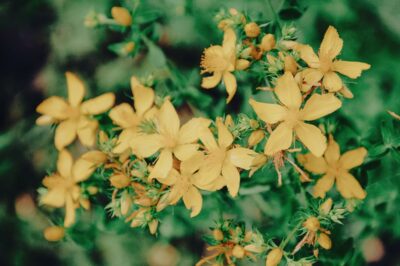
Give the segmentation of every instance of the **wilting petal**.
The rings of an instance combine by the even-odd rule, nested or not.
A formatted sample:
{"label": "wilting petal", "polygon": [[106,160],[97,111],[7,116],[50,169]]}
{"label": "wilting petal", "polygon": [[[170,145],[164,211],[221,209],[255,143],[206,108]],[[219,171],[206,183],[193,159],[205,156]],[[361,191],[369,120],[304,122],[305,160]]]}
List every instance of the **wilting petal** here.
{"label": "wilting petal", "polygon": [[63,186],[59,186],[49,190],[48,191],[46,194],[41,197],[41,203],[45,205],[57,208],[59,208],[63,207],[65,203],[65,199],[66,193],[65,189]]}
{"label": "wilting petal", "polygon": [[298,158],[299,162],[303,165],[306,170],[311,172],[315,174],[322,174],[326,173],[327,169],[327,165],[323,157],[317,157],[314,155],[310,153],[306,154],[299,154],[297,158]]}
{"label": "wilting petal", "polygon": [[327,146],[326,141],[326,137],[324,136],[319,128],[313,125],[301,122],[297,124],[297,125],[294,129],[298,138],[310,151],[312,153],[317,157],[319,157],[323,155],[325,151]]}
{"label": "wilting petal", "polygon": [[307,63],[310,67],[314,68],[318,68],[320,66],[320,62],[318,57],[311,46],[310,45],[298,44],[296,45],[295,46],[295,50],[297,50],[300,54],[300,58]]}
{"label": "wilting petal", "polygon": [[324,75],[322,83],[326,90],[327,90],[330,92],[336,92],[340,90],[343,86],[343,83],[341,79],[336,73],[331,71],[332,72],[328,72]]}
{"label": "wilting petal", "polygon": [[115,95],[112,93],[106,93],[104,94],[89,100],[85,101],[81,106],[81,111],[85,114],[97,115],[105,112],[110,109],[113,105],[115,100]]}
{"label": "wilting petal", "polygon": [[260,119],[267,123],[273,124],[279,122],[283,120],[287,112],[287,109],[277,104],[273,104],[258,102],[250,98],[249,103],[255,112]]}
{"label": "wilting petal", "polygon": [[69,227],[75,223],[76,217],[75,208],[76,210],[76,205],[71,195],[67,194],[66,196],[65,211],[64,225],[65,227]]}
{"label": "wilting petal", "polygon": [[338,32],[337,31],[334,27],[330,26],[329,26],[327,30],[321,43],[319,53],[320,57],[325,57],[331,61],[339,54],[342,49],[343,45],[343,41],[339,36]]}
{"label": "wilting petal", "polygon": [[362,164],[367,154],[367,150],[365,148],[361,147],[347,152],[342,155],[339,160],[339,163],[341,167],[348,170],[358,166]]}
{"label": "wilting petal", "polygon": [[257,153],[254,151],[250,149],[240,147],[238,148],[234,148],[228,151],[227,159],[235,166],[244,169],[249,170],[250,168],[253,164],[254,158],[256,157]]}
{"label": "wilting petal", "polygon": [[235,76],[231,73],[229,72],[225,72],[223,75],[223,80],[226,88],[227,94],[228,92],[228,97],[226,101],[228,103],[231,101],[236,92],[237,88],[237,84]]}
{"label": "wilting petal", "polygon": [[200,132],[199,133],[199,138],[204,145],[209,152],[218,148],[216,141],[213,135],[210,130],[211,129],[205,129]]}
{"label": "wilting petal", "polygon": [[143,116],[143,114],[153,106],[154,102],[155,95],[154,91],[150,88],[148,88],[140,84],[136,77],[131,77],[131,86],[132,92],[134,99],[134,103],[135,109],[139,117]]}
{"label": "wilting petal", "polygon": [[91,147],[95,145],[96,141],[97,131],[98,127],[98,123],[96,120],[92,120],[82,117],[81,118],[78,125],[77,131],[78,137],[81,143],[86,146]]}
{"label": "wilting petal", "polygon": [[187,160],[188,159],[197,153],[197,152],[199,148],[199,144],[180,144],[175,147],[173,151],[174,155],[181,161]]}
{"label": "wilting petal", "polygon": [[41,114],[42,114],[61,120],[67,119],[69,116],[69,107],[65,100],[60,97],[56,96],[52,96],[45,100],[40,104],[37,106],[36,111]]}
{"label": "wilting petal", "polygon": [[193,217],[197,216],[200,212],[202,208],[202,198],[201,194],[198,190],[198,189],[193,186],[191,186],[187,192],[183,195],[183,201],[187,209],[191,209],[192,211],[190,217]]}
{"label": "wilting petal", "polygon": [[141,157],[147,158],[156,153],[159,149],[163,147],[163,139],[160,135],[156,134],[152,134],[150,135],[139,135],[131,140],[130,145],[131,143],[131,148],[133,153]]}
{"label": "wilting petal", "polygon": [[56,129],[55,134],[55,145],[58,150],[62,149],[73,142],[76,137],[77,131],[78,122],[76,120],[70,119],[64,121],[60,123]]}
{"label": "wilting petal", "polygon": [[336,178],[336,185],[337,189],[343,197],[347,199],[352,198],[363,199],[366,197],[366,193],[361,186],[354,176],[347,172],[341,172]]}
{"label": "wilting petal", "polygon": [[197,141],[199,138],[199,133],[203,130],[208,128],[211,122],[211,120],[204,118],[193,118],[187,122],[183,125],[179,131],[179,137],[178,142],[181,144],[191,143]]}
{"label": "wilting petal", "polygon": [[57,169],[61,176],[68,178],[71,176],[72,172],[71,173],[73,163],[73,159],[71,154],[66,150],[64,149],[59,152],[57,163]]}
{"label": "wilting petal", "polygon": [[293,138],[293,129],[288,123],[284,122],[274,129],[272,133],[268,139],[266,144],[265,146],[264,153],[268,155],[272,155],[277,152],[279,151],[288,149],[291,146]]}
{"label": "wilting petal", "polygon": [[112,119],[113,123],[121,127],[122,128],[126,128],[134,126],[138,124],[139,123],[139,119],[137,115],[135,113],[133,109],[130,105],[126,103],[123,103],[118,105],[111,109],[109,113],[109,117]]}
{"label": "wilting petal", "polygon": [[216,123],[218,131],[218,143],[220,147],[225,148],[229,147],[233,142],[233,136],[226,126],[224,124],[221,118],[217,118]]}
{"label": "wilting petal", "polygon": [[332,113],[338,109],[342,106],[342,102],[336,97],[332,94],[328,93],[323,95],[317,94],[313,94],[309,100],[308,100],[303,108],[300,113],[302,119],[306,121],[310,121],[318,119]]}
{"label": "wilting petal", "polygon": [[325,198],[326,192],[330,190],[331,189],[333,185],[335,180],[334,176],[330,175],[331,174],[326,174],[317,181],[315,186],[313,188],[313,196],[316,197]]}
{"label": "wilting petal", "polygon": [[282,76],[277,79],[277,83],[275,88],[274,90],[278,98],[286,107],[299,109],[302,102],[302,96],[299,88],[293,76],[290,72],[285,72]]}
{"label": "wilting petal", "polygon": [[223,165],[222,170],[222,176],[223,176],[230,195],[233,197],[236,197],[239,190],[240,184],[240,175],[238,170],[234,165],[229,162]]}
{"label": "wilting petal", "polygon": [[158,118],[160,129],[160,134],[164,135],[168,135],[168,137],[177,138],[180,126],[180,122],[179,117],[174,107],[168,99],[164,101],[163,105],[162,105],[158,114]]}
{"label": "wilting petal", "polygon": [[222,72],[220,71],[215,71],[212,76],[204,77],[202,79],[201,87],[206,89],[210,89],[215,87],[221,82],[222,76]]}
{"label": "wilting petal", "polygon": [[85,94],[85,88],[83,82],[74,74],[70,72],[66,72],[65,74],[66,76],[68,92],[68,99],[70,104],[75,107],[79,105],[82,101]]}
{"label": "wilting petal", "polygon": [[324,155],[325,159],[329,165],[330,164],[333,165],[337,163],[339,159],[340,155],[340,148],[339,146],[333,138],[333,137],[331,134],[329,137],[328,145]]}
{"label": "wilting petal", "polygon": [[370,68],[370,65],[365,63],[348,61],[336,60],[338,61],[334,61],[332,66],[332,70],[340,73],[349,77],[350,78],[354,79],[359,77],[360,76],[362,71]]}
{"label": "wilting petal", "polygon": [[153,169],[151,171],[149,177],[150,180],[154,178],[159,178],[161,179],[166,178],[173,166],[173,159],[172,154],[170,151],[166,150],[162,150],[155,164]]}

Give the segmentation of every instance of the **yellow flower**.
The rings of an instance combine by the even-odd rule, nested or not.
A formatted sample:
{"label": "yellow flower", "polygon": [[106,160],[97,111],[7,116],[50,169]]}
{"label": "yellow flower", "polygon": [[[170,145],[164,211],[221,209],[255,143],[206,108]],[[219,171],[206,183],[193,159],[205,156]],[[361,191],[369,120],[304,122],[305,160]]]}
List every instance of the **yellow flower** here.
{"label": "yellow flower", "polygon": [[116,6],[111,8],[111,14],[114,20],[119,24],[123,26],[130,26],[132,23],[132,18],[129,12],[126,8],[120,7],[116,7]]}
{"label": "yellow flower", "polygon": [[[308,64],[309,68],[303,71],[303,77],[306,83],[310,85],[313,85],[317,83],[322,79],[322,84],[327,91],[336,92],[342,89],[343,83],[341,79],[337,73],[342,74],[352,79],[354,79],[360,76],[362,71],[370,68],[370,65],[365,63],[360,62],[344,61],[335,59],[341,51],[343,46],[343,41],[334,27],[329,26],[325,34],[317,56],[314,52],[311,46],[300,44],[296,45],[295,49],[300,52],[300,57]],[[309,85],[306,89],[310,89]]]}
{"label": "yellow flower", "polygon": [[67,227],[71,226],[75,221],[75,209],[81,205],[88,208],[89,204],[85,199],[81,197],[81,191],[79,183],[86,180],[93,172],[98,164],[100,164],[106,160],[106,156],[102,152],[96,151],[91,151],[84,154],[74,163],[71,154],[66,150],[60,151],[57,163],[57,173],[44,178],[43,184],[48,190],[48,192],[42,196],[41,201],[42,204],[57,208],[65,207],[65,215],[64,226]]}
{"label": "yellow flower", "polygon": [[212,133],[209,129],[204,130],[200,135],[200,139],[206,149],[206,157],[199,171],[201,186],[212,186],[221,183],[221,178],[223,183],[225,183],[231,196],[234,197],[237,195],[240,185],[240,175],[237,167],[242,169],[249,170],[257,153],[250,149],[239,147],[231,147],[234,139],[233,136],[229,131],[220,118],[218,118],[216,122],[218,133],[218,144],[216,141]]}
{"label": "yellow flower", "polygon": [[175,169],[171,170],[167,178],[163,179],[158,179],[161,183],[167,185],[171,186],[171,190],[169,193],[168,200],[170,204],[174,205],[182,198],[185,205],[187,209],[192,209],[191,218],[199,214],[202,208],[202,196],[197,185],[199,177],[197,172],[203,162],[204,156],[200,151],[189,159],[184,161],[180,165],[180,173]]}
{"label": "yellow flower", "polygon": [[362,164],[367,153],[367,150],[363,147],[352,150],[340,155],[340,147],[334,140],[332,136],[330,136],[328,146],[323,157],[316,157],[311,154],[300,155],[297,157],[307,170],[316,174],[324,174],[324,176],[318,180],[313,189],[313,196],[324,198],[326,194],[332,187],[336,179],[336,185],[337,189],[344,198],[352,198],[363,199],[366,197],[366,193],[362,188],[354,176],[349,173],[349,170]]}
{"label": "yellow flower", "polygon": [[131,144],[131,140],[137,137],[140,133],[140,127],[141,123],[154,117],[157,108],[153,107],[155,95],[153,90],[140,84],[136,77],[131,77],[131,87],[134,103],[135,111],[129,103],[123,103],[112,108],[109,115],[113,122],[120,127],[122,131],[118,138],[117,144],[113,150],[116,153],[122,153],[128,149],[133,148]]}
{"label": "yellow flower", "polygon": [[210,123],[210,120],[203,118],[193,118],[181,127],[179,117],[175,109],[169,100],[167,98],[161,107],[154,120],[155,126],[157,132],[152,134],[141,135],[134,139],[132,142],[134,153],[145,158],[149,157],[159,151],[161,152],[156,163],[150,174],[149,179],[156,178],[165,178],[173,167],[173,154],[178,160],[182,161],[188,159],[196,153],[200,145],[196,143],[198,139],[198,135],[202,128],[207,128]]}
{"label": "yellow flower", "polygon": [[326,138],[318,127],[304,122],[307,121],[312,121],[327,115],[335,111],[341,107],[341,101],[332,94],[313,94],[301,109],[303,100],[300,90],[291,73],[286,71],[285,74],[277,79],[277,84],[274,91],[282,105],[276,104],[263,103],[250,99],[250,104],[260,119],[270,124],[274,124],[280,122],[278,126],[272,132],[265,146],[264,152],[268,155],[272,155],[277,152],[288,149],[291,145],[293,141],[293,133],[295,133],[298,139],[316,156],[321,156],[326,148]]}
{"label": "yellow flower", "polygon": [[53,96],[43,101],[36,109],[36,111],[43,115],[37,119],[37,124],[42,125],[46,124],[59,123],[56,129],[55,136],[55,145],[58,150],[61,150],[65,147],[73,142],[77,136],[83,145],[88,146],[94,146],[96,139],[96,135],[98,124],[97,120],[91,118],[91,115],[97,115],[105,112],[113,106],[115,98],[113,93],[107,93],[92,99],[82,102],[85,94],[85,87],[81,80],[74,74],[70,72],[66,72],[67,85],[68,89],[68,103],[62,98],[57,96]]}
{"label": "yellow flower", "polygon": [[224,38],[222,46],[218,45],[211,46],[205,50],[201,60],[201,66],[203,69],[200,73],[212,73],[212,76],[202,78],[202,87],[206,89],[211,89],[215,87],[223,80],[228,94],[227,103],[229,103],[235,94],[237,87],[236,78],[232,73],[235,69],[242,70],[248,66],[247,60],[242,59],[236,60],[236,35],[233,29],[229,28],[224,31]]}

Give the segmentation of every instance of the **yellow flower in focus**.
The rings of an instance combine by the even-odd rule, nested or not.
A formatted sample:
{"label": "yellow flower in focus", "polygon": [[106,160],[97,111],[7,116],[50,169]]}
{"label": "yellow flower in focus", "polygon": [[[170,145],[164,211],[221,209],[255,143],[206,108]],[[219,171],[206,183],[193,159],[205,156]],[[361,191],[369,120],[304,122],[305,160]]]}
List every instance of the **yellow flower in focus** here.
{"label": "yellow flower in focus", "polygon": [[129,12],[126,8],[120,7],[116,7],[116,6],[111,8],[111,14],[114,20],[119,24],[123,26],[130,26],[132,23],[132,18]]}
{"label": "yellow flower in focus", "polygon": [[147,158],[159,151],[160,153],[156,163],[150,173],[149,179],[156,178],[161,179],[166,178],[173,166],[173,154],[178,160],[183,161],[188,159],[196,153],[199,147],[197,143],[199,132],[208,127],[211,121],[204,118],[193,118],[181,127],[179,117],[175,109],[169,100],[167,98],[161,107],[154,120],[155,126],[157,132],[152,134],[143,134],[132,140],[133,152],[139,156]]}
{"label": "yellow flower in focus", "polygon": [[291,145],[293,141],[293,132],[297,137],[314,155],[318,157],[322,155],[326,148],[326,138],[318,127],[304,122],[316,120],[335,111],[341,107],[341,101],[332,94],[313,94],[305,104],[303,108],[301,108],[303,100],[300,90],[291,73],[286,71],[285,74],[277,79],[277,84],[274,91],[282,105],[257,102],[251,98],[249,102],[260,119],[269,124],[274,124],[280,122],[278,126],[273,131],[267,141],[264,152],[268,155],[272,155],[277,152],[288,149]]}
{"label": "yellow flower in focus", "polygon": [[92,99],[82,102],[85,94],[85,87],[81,80],[74,74],[70,72],[66,72],[67,85],[68,89],[68,103],[62,98],[57,96],[53,96],[45,100],[37,106],[36,111],[43,115],[36,120],[37,125],[43,125],[55,123],[59,123],[55,132],[55,145],[58,150],[61,150],[73,142],[77,136],[82,144],[86,146],[92,146],[95,144],[98,125],[98,121],[90,117],[93,115],[97,115],[105,112],[113,106],[115,98],[113,93],[107,93]]}
{"label": "yellow flower in focus", "polygon": [[163,179],[158,179],[161,183],[172,187],[167,200],[168,200],[170,204],[174,205],[182,198],[185,205],[187,209],[191,209],[192,211],[190,216],[192,217],[197,216],[200,212],[202,208],[202,196],[197,185],[199,179],[198,170],[203,162],[204,156],[200,151],[189,159],[184,161],[180,165],[180,173],[175,169],[171,170],[167,178]]}
{"label": "yellow flower in focus", "polygon": [[240,185],[240,175],[237,168],[248,170],[253,166],[253,161],[257,154],[257,153],[250,149],[239,147],[231,147],[234,140],[233,135],[229,131],[220,118],[218,118],[216,122],[218,133],[218,144],[216,141],[211,131],[207,129],[200,133],[200,139],[206,149],[206,156],[199,172],[200,178],[199,182],[201,182],[202,186],[212,186],[221,183],[221,178],[223,183],[225,183],[231,196],[234,197],[237,195]]}
{"label": "yellow flower in focus", "polygon": [[343,82],[337,73],[342,74],[352,79],[354,79],[360,76],[362,71],[370,68],[370,65],[365,63],[360,62],[344,61],[335,59],[341,51],[343,46],[343,41],[334,27],[329,26],[321,43],[318,55],[315,54],[311,46],[302,44],[296,45],[295,49],[300,52],[300,57],[308,64],[309,68],[303,71],[303,77],[306,83],[310,85],[302,88],[305,90],[309,89],[313,85],[322,80],[322,84],[327,91],[332,92],[337,92],[343,88]]}
{"label": "yellow flower in focus", "polygon": [[75,210],[81,205],[85,208],[89,208],[89,203],[86,199],[82,198],[81,191],[79,183],[86,180],[93,173],[97,166],[106,160],[106,156],[102,152],[96,151],[91,151],[84,154],[74,163],[72,156],[67,150],[60,151],[57,163],[57,173],[46,177],[43,180],[43,184],[49,191],[41,197],[41,203],[48,206],[58,208],[65,207],[65,213],[64,226],[67,227],[71,226],[75,221]]}
{"label": "yellow flower in focus", "polygon": [[224,38],[222,46],[218,45],[211,46],[205,50],[201,60],[201,66],[203,69],[200,73],[212,73],[212,76],[207,77],[203,77],[201,86],[206,89],[211,89],[215,87],[223,80],[228,94],[227,103],[229,103],[235,94],[237,87],[236,77],[231,73],[236,69],[240,70],[248,66],[247,60],[241,59],[237,60],[236,55],[236,35],[232,28],[227,28],[224,32]]}
{"label": "yellow flower in focus", "polygon": [[318,180],[313,189],[313,196],[324,198],[326,194],[332,187],[336,179],[336,185],[337,189],[342,196],[347,199],[352,198],[363,199],[366,197],[366,193],[362,188],[359,183],[353,175],[349,173],[349,170],[362,164],[367,153],[366,149],[362,147],[347,152],[342,155],[340,153],[340,147],[335,141],[332,136],[330,136],[328,146],[323,157],[316,157],[311,154],[299,155],[298,158],[307,170],[316,174],[324,174],[324,176]]}
{"label": "yellow flower in focus", "polygon": [[134,101],[135,111],[129,103],[123,103],[118,105],[111,109],[109,116],[112,120],[114,124],[118,125],[123,130],[120,134],[116,145],[112,151],[116,153],[122,153],[128,149],[133,148],[131,144],[131,140],[137,137],[140,133],[140,127],[141,123],[154,117],[157,108],[153,107],[155,95],[153,89],[143,86],[136,77],[131,77],[131,88]]}

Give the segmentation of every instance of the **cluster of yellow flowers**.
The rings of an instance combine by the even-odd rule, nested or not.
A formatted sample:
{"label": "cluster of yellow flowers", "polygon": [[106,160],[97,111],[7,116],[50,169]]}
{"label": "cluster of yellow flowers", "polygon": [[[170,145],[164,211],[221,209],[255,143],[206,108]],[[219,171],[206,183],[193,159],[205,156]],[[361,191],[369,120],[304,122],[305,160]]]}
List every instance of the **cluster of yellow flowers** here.
{"label": "cluster of yellow flowers", "polygon": [[[205,49],[201,62],[202,73],[211,73],[203,78],[201,86],[207,89],[215,88],[222,80],[228,93],[227,103],[231,101],[238,88],[235,72],[246,70],[257,62],[264,62],[268,71],[274,74],[263,94],[269,93],[276,99],[275,103],[266,103],[250,98],[249,103],[259,119],[249,121],[251,133],[246,144],[241,144],[239,136],[232,131],[236,124],[231,116],[219,117],[213,121],[204,117],[194,117],[183,123],[169,97],[156,101],[156,92],[134,76],[130,79],[134,105],[124,103],[114,106],[115,96],[110,92],[84,102],[85,88],[82,81],[74,74],[67,72],[68,101],[56,96],[48,98],[37,107],[37,112],[42,115],[36,120],[39,125],[57,124],[54,141],[59,153],[56,172],[44,178],[43,185],[47,189],[41,196],[41,204],[56,208],[65,208],[64,227],[70,227],[76,220],[76,209],[82,206],[85,210],[90,208],[89,196],[98,193],[98,188],[91,186],[82,186],[99,168],[113,190],[110,206],[114,215],[122,217],[134,227],[147,225],[152,234],[156,233],[158,225],[158,213],[168,206],[177,204],[181,199],[193,218],[201,212],[203,202],[202,191],[217,191],[226,187],[231,197],[236,197],[240,190],[241,172],[250,171],[245,175],[250,176],[270,161],[275,165],[281,186],[280,168],[284,167],[284,161],[290,163],[299,174],[302,181],[312,181],[304,170],[288,154],[303,150],[295,145],[297,139],[310,153],[297,155],[297,161],[310,173],[324,176],[319,178],[313,188],[313,196],[324,198],[336,180],[337,191],[345,198],[362,199],[367,195],[349,170],[362,164],[367,152],[365,148],[359,148],[340,155],[340,148],[330,134],[328,142],[326,129],[309,123],[337,111],[342,105],[342,96],[351,98],[352,94],[345,86],[338,73],[354,79],[371,66],[365,63],[336,60],[344,44],[334,27],[330,26],[326,32],[317,56],[310,46],[284,39],[277,39],[272,33],[263,33],[261,27],[254,22],[246,22],[246,18],[235,10],[231,10],[229,18],[222,19],[218,27],[224,31],[223,43]],[[223,255],[231,266],[232,258],[241,259],[268,250],[265,246],[256,246],[255,242],[259,243],[259,234],[245,233],[242,228],[225,225],[229,230],[214,230],[215,246],[212,258]],[[331,245],[328,231],[321,226],[318,217],[308,217],[302,224],[305,234],[303,239],[296,247],[294,253],[305,244],[318,245],[327,250]],[[271,247],[266,260],[266,265],[278,265],[284,254],[283,247]],[[89,150],[75,160],[67,148],[77,139]],[[113,8],[113,18],[121,25],[131,25],[131,17],[122,9]],[[111,130],[99,130],[99,121],[106,113],[113,125]],[[57,240],[53,229],[46,232],[48,240]],[[262,152],[257,151],[260,143],[266,143]],[[201,260],[198,265],[208,262],[208,257]]]}

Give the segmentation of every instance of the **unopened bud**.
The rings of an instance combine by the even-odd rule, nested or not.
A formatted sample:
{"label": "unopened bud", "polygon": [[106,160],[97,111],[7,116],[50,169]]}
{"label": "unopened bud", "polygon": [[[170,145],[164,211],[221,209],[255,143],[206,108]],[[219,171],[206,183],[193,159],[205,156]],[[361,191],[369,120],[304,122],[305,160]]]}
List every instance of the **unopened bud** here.
{"label": "unopened bud", "polygon": [[318,237],[317,241],[321,247],[327,250],[331,249],[332,245],[332,242],[330,238],[327,234],[323,233],[320,233]]}
{"label": "unopened bud", "polygon": [[251,147],[255,146],[256,145],[262,141],[265,135],[263,130],[259,129],[260,130],[253,131],[250,135],[248,141],[248,146]]}
{"label": "unopened bud", "polygon": [[303,223],[303,227],[304,227],[309,231],[315,232],[319,230],[320,226],[320,222],[319,221],[316,217],[311,216]]}
{"label": "unopened bud", "polygon": [[120,189],[129,186],[131,182],[130,178],[123,174],[117,174],[110,177],[110,182],[113,187]]}
{"label": "unopened bud", "polygon": [[214,229],[212,233],[215,240],[220,241],[222,241],[224,238],[223,232],[219,229]]}
{"label": "unopened bud", "polygon": [[266,261],[266,266],[277,266],[280,262],[281,261],[283,256],[283,250],[277,247],[273,249],[268,253]]}
{"label": "unopened bud", "polygon": [[288,71],[295,75],[297,71],[297,63],[292,56],[287,55],[287,56],[284,57],[284,64],[285,72]]}
{"label": "unopened bud", "polygon": [[232,255],[235,257],[240,259],[244,257],[245,255],[245,251],[243,247],[239,245],[235,245],[232,251]]}
{"label": "unopened bud", "polygon": [[111,14],[114,20],[119,24],[123,26],[130,26],[132,22],[132,18],[129,12],[126,8],[120,7],[113,7],[111,10]]}
{"label": "unopened bud", "polygon": [[65,229],[63,227],[57,226],[52,226],[45,228],[45,229],[43,233],[44,237],[47,241],[55,242],[60,240],[64,237],[65,233]]}
{"label": "unopened bud", "polygon": [[323,202],[320,206],[319,208],[319,212],[324,215],[327,215],[330,211],[332,207],[333,202],[331,198],[329,198]]}
{"label": "unopened bud", "polygon": [[276,43],[275,38],[273,34],[267,34],[262,38],[261,43],[259,46],[260,48],[263,52],[267,52],[273,49],[274,48]]}
{"label": "unopened bud", "polygon": [[251,23],[246,24],[244,28],[244,30],[246,34],[247,37],[254,38],[258,36],[260,34],[261,30],[259,26],[254,22],[249,22]]}

